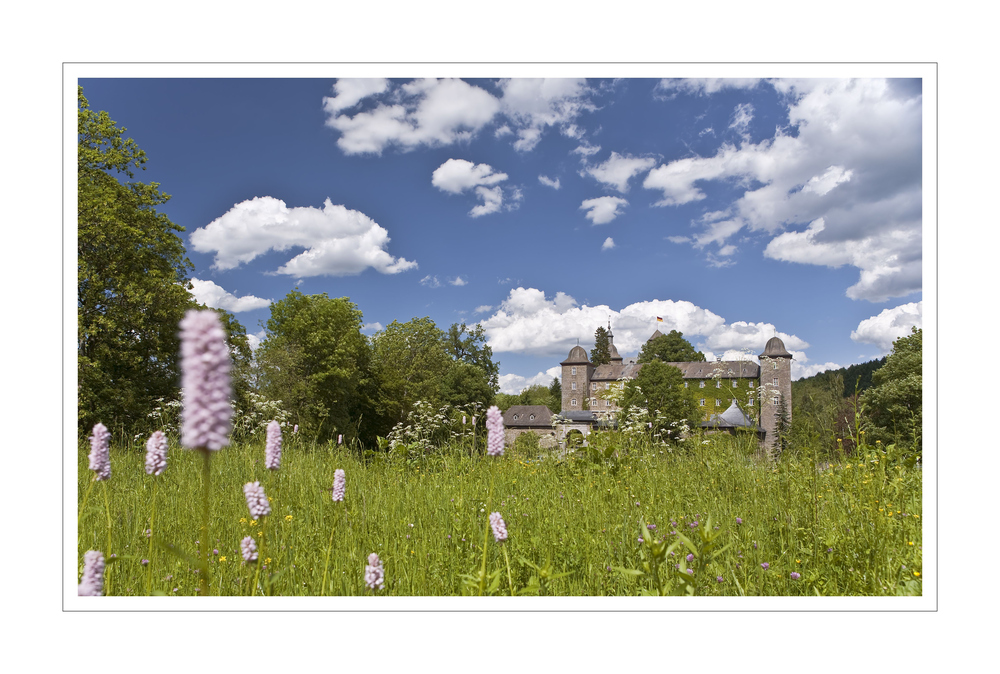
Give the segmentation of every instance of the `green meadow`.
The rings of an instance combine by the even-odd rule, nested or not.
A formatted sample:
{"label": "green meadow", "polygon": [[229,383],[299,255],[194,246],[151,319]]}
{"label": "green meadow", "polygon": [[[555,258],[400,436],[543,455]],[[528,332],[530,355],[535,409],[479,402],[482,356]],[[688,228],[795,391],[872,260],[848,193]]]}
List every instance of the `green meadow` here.
{"label": "green meadow", "polygon": [[[819,459],[807,452],[787,453],[776,461],[759,458],[754,445],[728,436],[693,437],[670,450],[653,442],[623,443],[612,433],[591,436],[591,447],[560,455],[509,447],[502,458],[473,452],[471,438],[460,437],[443,446],[419,453],[375,452],[332,444],[315,444],[286,433],[280,470],[264,468],[264,441],[236,443],[210,455],[209,540],[201,540],[204,487],[203,456],[170,443],[166,472],[156,477],[145,474],[143,444],[119,440],[111,445],[111,480],[96,483],[86,461],[89,444],[80,443],[78,467],[79,486],[78,564],[87,550],[101,550],[107,560],[105,595],[197,596],[204,573],[212,596],[317,596],[381,594],[395,596],[512,595],[573,596],[698,595],[721,596],[921,595],[921,467],[891,446],[867,445],[862,434],[853,453]],[[243,484],[259,480],[271,502],[272,513],[258,521],[251,519],[243,493]],[[385,585],[372,591],[364,583],[365,560],[375,551],[384,565]],[[488,523],[491,512],[500,512],[507,526],[508,540],[497,544]],[[335,469],[346,471],[346,498],[338,503],[330,498]],[[255,538],[260,560],[246,564],[239,549],[245,536]]]}

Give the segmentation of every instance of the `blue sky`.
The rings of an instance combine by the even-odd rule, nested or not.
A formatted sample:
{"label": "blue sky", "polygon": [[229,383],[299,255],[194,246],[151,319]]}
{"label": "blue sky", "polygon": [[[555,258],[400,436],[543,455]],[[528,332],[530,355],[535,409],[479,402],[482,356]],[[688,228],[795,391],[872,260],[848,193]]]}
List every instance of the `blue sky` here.
{"label": "blue sky", "polygon": [[483,323],[501,370],[502,391],[514,392],[531,383],[548,383],[573,344],[592,347],[594,330],[610,319],[620,353],[634,356],[653,330],[678,329],[709,357],[759,353],[767,339],[778,333],[794,356],[793,377],[868,360],[888,353],[892,340],[922,324],[922,89],[920,80],[838,79],[575,80],[571,79],[116,79],[80,79],[92,108],[108,111],[150,158],[139,179],[158,182],[172,198],[162,209],[184,232],[197,298],[230,311],[259,339],[269,303],[293,290],[349,297],[363,312],[368,335],[394,321],[429,316],[443,329],[456,322]]}

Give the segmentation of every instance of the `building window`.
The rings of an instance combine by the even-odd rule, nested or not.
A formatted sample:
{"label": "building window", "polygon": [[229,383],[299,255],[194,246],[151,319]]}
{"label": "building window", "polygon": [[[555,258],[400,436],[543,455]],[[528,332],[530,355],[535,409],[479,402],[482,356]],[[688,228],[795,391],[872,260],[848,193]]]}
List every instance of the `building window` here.
{"label": "building window", "polygon": [[779,385],[778,378],[776,377],[774,377],[772,382],[774,386],[778,386]]}
{"label": "building window", "polygon": [[779,397],[780,396],[776,395],[772,397],[772,402],[774,405],[778,405],[779,403]]}
{"label": "building window", "polygon": [[592,383],[592,390],[595,391],[597,390],[597,383]]}
{"label": "building window", "polygon": [[721,380],[716,380],[716,388],[721,388]]}
{"label": "building window", "polygon": [[576,400],[575,398],[571,400],[571,406],[577,406],[577,398]]}
{"label": "building window", "polygon": [[754,400],[753,396],[750,396],[748,400],[748,405],[751,407],[755,406],[754,405]]}
{"label": "building window", "polygon": [[572,367],[571,370],[571,375],[575,376],[577,373],[577,369],[576,367]]}
{"label": "building window", "polygon": [[752,390],[754,388],[754,384],[753,380],[749,380],[748,383],[748,388]]}
{"label": "building window", "polygon": [[732,387],[734,388],[738,388],[738,380],[736,379],[732,379],[731,382]]}
{"label": "building window", "polygon": [[604,400],[604,405],[606,408],[610,404],[608,400]]}
{"label": "building window", "polygon": [[577,386],[577,383],[575,382],[571,382],[571,390],[576,390]]}
{"label": "building window", "polygon": [[705,381],[703,380],[699,382],[699,388],[704,388],[705,386]]}
{"label": "building window", "polygon": [[721,401],[720,399],[716,399],[715,402],[715,406],[717,407],[721,406]]}
{"label": "building window", "polygon": [[519,417],[518,413],[513,415],[513,420],[517,420]]}
{"label": "building window", "polygon": [[705,406],[705,399],[700,399],[700,406]]}
{"label": "building window", "polygon": [[535,414],[534,416],[533,414],[529,416],[529,420],[534,420],[535,418]]}
{"label": "building window", "polygon": [[610,387],[610,383],[606,383],[605,386],[605,390],[608,390]]}
{"label": "building window", "polygon": [[772,369],[776,370],[777,368],[778,370],[778,365],[777,361],[772,361]]}
{"label": "building window", "polygon": [[685,388],[688,388],[688,382],[685,382],[684,385]]}

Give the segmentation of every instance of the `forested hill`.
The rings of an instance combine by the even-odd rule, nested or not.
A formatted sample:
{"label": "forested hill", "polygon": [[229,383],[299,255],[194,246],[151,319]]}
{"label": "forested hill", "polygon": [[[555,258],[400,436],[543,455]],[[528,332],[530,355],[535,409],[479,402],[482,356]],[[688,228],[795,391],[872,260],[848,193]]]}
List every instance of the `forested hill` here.
{"label": "forested hill", "polygon": [[842,396],[847,398],[856,392],[860,393],[872,386],[872,374],[886,363],[886,356],[882,358],[834,370],[828,370],[818,374],[792,382],[793,395],[805,390],[822,389],[827,390],[838,381],[842,381]]}

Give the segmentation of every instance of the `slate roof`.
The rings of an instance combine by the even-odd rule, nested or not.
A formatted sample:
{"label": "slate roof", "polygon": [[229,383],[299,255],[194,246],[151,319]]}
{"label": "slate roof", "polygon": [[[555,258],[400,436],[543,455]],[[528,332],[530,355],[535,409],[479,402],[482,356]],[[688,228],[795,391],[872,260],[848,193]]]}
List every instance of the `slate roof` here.
{"label": "slate roof", "polygon": [[[503,415],[503,419],[505,427],[515,428],[522,427],[540,427],[551,428],[551,421],[552,413],[548,407],[543,405],[516,405],[509,408]],[[514,419],[515,415],[519,418]]]}
{"label": "slate roof", "polygon": [[701,427],[706,428],[742,428],[755,429],[756,427],[753,423],[743,412],[734,401],[727,410],[720,414],[714,414],[706,421],[701,423]]}
{"label": "slate roof", "polygon": [[579,411],[562,411],[559,415],[571,421],[593,421],[597,418],[593,411],[585,410]]}
{"label": "slate roof", "polygon": [[[745,361],[722,361],[720,362],[672,362],[667,364],[680,369],[684,379],[708,379],[712,377],[717,367],[722,367],[723,379],[758,378],[760,371],[759,364]],[[589,380],[594,381],[613,381],[623,378],[635,378],[643,364],[621,363],[611,363],[597,366]]]}
{"label": "slate roof", "polygon": [[768,340],[763,353],[759,354],[759,357],[769,357],[773,358],[777,357],[792,358],[792,355],[786,350],[782,340],[776,336]]}
{"label": "slate roof", "polygon": [[559,365],[574,364],[590,364],[586,351],[581,346],[577,345],[571,349],[567,358]]}

